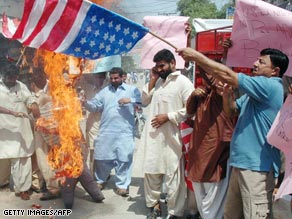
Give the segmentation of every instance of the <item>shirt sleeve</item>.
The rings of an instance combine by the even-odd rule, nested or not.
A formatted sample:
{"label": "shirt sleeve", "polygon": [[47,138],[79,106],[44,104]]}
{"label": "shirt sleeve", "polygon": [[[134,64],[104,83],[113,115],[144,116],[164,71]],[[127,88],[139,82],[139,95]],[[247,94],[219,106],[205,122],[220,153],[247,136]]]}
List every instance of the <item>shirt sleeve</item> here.
{"label": "shirt sleeve", "polygon": [[239,90],[242,92],[247,95],[251,98],[259,102],[269,102],[271,98],[272,95],[273,97],[273,92],[277,83],[275,83],[276,81],[271,78],[268,78],[264,76],[259,76],[253,77],[240,73],[238,74]]}
{"label": "shirt sleeve", "polygon": [[246,100],[247,96],[246,93],[244,96],[243,94],[240,98],[236,99],[236,108],[239,112],[241,110],[243,102]]}
{"label": "shirt sleeve", "polygon": [[100,113],[103,109],[104,104],[103,99],[101,94],[100,96],[100,92],[96,94],[94,98],[93,98],[89,101],[85,102],[84,106],[88,111],[93,112],[97,112],[99,111]]}
{"label": "shirt sleeve", "polygon": [[148,87],[149,83],[145,84],[143,88],[142,93],[141,99],[142,105],[146,107],[147,106],[151,103],[152,97],[155,91],[155,87],[150,91],[149,92]]}

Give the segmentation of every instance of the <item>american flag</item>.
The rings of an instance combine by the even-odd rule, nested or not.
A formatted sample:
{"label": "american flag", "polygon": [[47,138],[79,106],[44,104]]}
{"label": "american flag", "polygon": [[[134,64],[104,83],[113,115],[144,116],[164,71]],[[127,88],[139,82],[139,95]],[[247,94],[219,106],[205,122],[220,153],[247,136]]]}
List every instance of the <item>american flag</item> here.
{"label": "american flag", "polygon": [[[15,32],[11,37],[3,32],[7,38],[16,39],[26,46],[30,47],[43,49],[87,59],[94,59],[125,53],[131,50],[135,45],[149,30],[145,27],[109,10],[85,0],[25,0],[24,13],[21,21]],[[6,25],[3,21],[3,25]]]}
{"label": "american flag", "polygon": [[192,191],[194,191],[193,186],[191,180],[188,179],[188,171],[187,173],[188,165],[188,161],[190,146],[191,137],[193,129],[193,128],[189,126],[186,122],[182,122],[180,125],[181,136],[183,144],[182,150],[185,160],[185,181],[188,189],[189,189]]}

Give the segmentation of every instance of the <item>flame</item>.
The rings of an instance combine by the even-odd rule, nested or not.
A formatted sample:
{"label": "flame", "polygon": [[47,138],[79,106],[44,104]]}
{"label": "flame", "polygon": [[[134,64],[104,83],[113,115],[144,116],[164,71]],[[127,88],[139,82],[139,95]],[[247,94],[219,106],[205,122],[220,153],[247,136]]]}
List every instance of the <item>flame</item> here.
{"label": "flame", "polygon": [[[58,54],[48,51],[40,50],[36,50],[32,61],[34,67],[42,66],[49,80],[49,94],[51,95],[53,103],[53,108],[52,110],[54,119],[57,121],[58,127],[53,130],[54,134],[59,134],[60,140],[60,144],[51,146],[51,149],[48,155],[48,159],[49,163],[56,173],[56,178],[63,178],[65,177],[76,178],[81,175],[83,168],[83,161],[81,145],[84,141],[79,125],[79,122],[82,118],[82,110],[74,86],[76,82],[81,76],[83,71],[92,72],[94,67],[94,62],[86,61],[76,58],[67,56],[62,54]],[[93,2],[111,10],[111,9],[116,8],[119,3],[119,0],[91,0]],[[51,132],[45,128],[51,125],[54,121],[41,118],[38,122],[37,127],[47,133]],[[23,60],[23,65],[27,64],[27,57],[30,52],[24,55]]]}
{"label": "flame", "polygon": [[103,7],[110,9],[115,5],[116,5],[120,2],[117,0],[89,0],[94,3],[102,6]]}
{"label": "flame", "polygon": [[35,126],[36,126],[36,130],[40,131],[47,134],[55,134],[59,135],[58,127],[58,123],[57,125],[55,118],[51,117],[49,118],[41,117],[37,119]]}
{"label": "flame", "polygon": [[[52,97],[53,105],[53,115],[58,124],[58,131],[60,139],[60,145],[53,145],[48,155],[48,161],[52,168],[55,169],[57,178],[64,177],[76,178],[81,175],[83,168],[83,159],[81,151],[81,145],[83,142],[82,134],[79,126],[79,122],[82,118],[82,112],[80,103],[77,97],[76,91],[72,86],[68,86],[68,82],[64,79],[63,73],[67,71],[68,56],[61,54],[57,54],[49,51],[37,50],[34,61],[36,62],[43,61],[44,70],[49,80],[49,93]],[[52,122],[50,121],[40,120],[40,123]],[[72,80],[70,76],[68,80]],[[69,85],[73,85],[72,81]]]}
{"label": "flame", "polygon": [[[86,60],[86,61],[72,57],[43,50],[38,50],[24,46],[20,52],[20,57],[18,61],[19,68],[29,68],[28,73],[38,74],[31,69],[34,67],[44,67],[46,75],[50,82],[50,87],[49,92],[52,97],[53,103],[53,116],[59,126],[53,130],[54,134],[59,134],[60,140],[60,145],[52,145],[48,157],[49,163],[56,171],[56,177],[78,177],[81,173],[83,169],[83,162],[81,150],[81,144],[85,142],[80,130],[79,123],[82,117],[82,110],[79,102],[77,98],[77,93],[73,87],[82,74],[82,72],[90,73],[94,71],[96,60]],[[92,3],[98,4],[110,10],[120,13],[120,9],[118,6],[121,1],[119,0],[91,0]],[[37,127],[45,132],[45,133],[53,134],[46,128],[55,122],[50,119],[40,118],[37,124]],[[68,80],[64,80],[63,73],[68,73]]]}

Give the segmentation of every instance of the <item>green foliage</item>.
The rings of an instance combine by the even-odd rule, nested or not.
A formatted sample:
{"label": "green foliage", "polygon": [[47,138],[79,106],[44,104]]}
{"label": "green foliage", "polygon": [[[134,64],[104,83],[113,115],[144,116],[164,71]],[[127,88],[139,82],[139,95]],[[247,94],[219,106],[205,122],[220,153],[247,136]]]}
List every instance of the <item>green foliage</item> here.
{"label": "green foliage", "polygon": [[182,16],[189,16],[193,18],[201,18],[205,19],[210,18],[216,18],[217,10],[216,5],[208,0],[180,0],[177,5],[178,5],[178,9],[180,12]]}
{"label": "green foliage", "polygon": [[221,10],[218,10],[215,4],[216,3],[213,3],[208,0],[180,0],[177,5],[181,16],[188,16],[192,18],[213,19],[211,18],[223,19],[225,18],[226,8],[231,5],[229,4],[224,5]]}

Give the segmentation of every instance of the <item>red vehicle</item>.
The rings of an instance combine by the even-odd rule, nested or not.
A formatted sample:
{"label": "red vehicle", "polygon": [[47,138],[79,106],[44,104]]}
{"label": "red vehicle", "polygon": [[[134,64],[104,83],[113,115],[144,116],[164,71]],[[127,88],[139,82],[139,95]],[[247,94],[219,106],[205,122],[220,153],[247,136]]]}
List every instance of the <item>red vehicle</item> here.
{"label": "red vehicle", "polygon": [[[231,37],[231,30],[232,26],[229,26],[225,27],[219,28],[198,32],[196,35],[196,50],[202,53],[210,58],[214,60],[221,60],[223,55],[223,49],[222,44],[224,40]],[[199,73],[197,66],[195,67],[194,78],[194,82],[196,88],[202,84],[202,78],[200,74]],[[248,74],[250,74],[252,70],[251,68],[233,67],[234,72],[242,72]]]}

